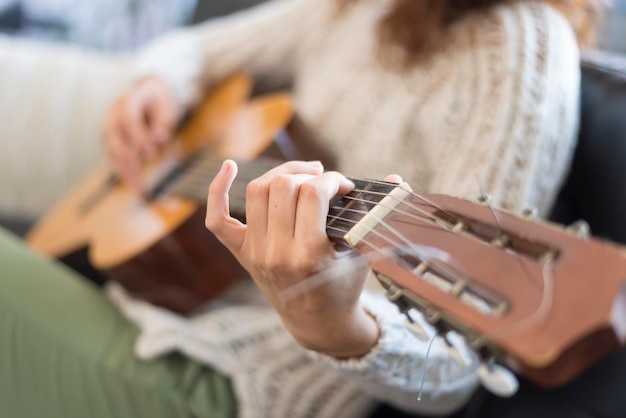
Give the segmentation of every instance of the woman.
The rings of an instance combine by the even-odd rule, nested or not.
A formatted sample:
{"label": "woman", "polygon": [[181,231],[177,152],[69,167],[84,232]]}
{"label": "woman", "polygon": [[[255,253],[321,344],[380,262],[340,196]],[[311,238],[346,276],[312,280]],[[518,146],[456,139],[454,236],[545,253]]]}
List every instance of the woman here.
{"label": "woman", "polygon": [[[105,128],[106,147],[113,166],[140,192],[144,191],[136,175],[140,159],[150,158],[169,137],[180,116],[197,100],[202,90],[234,71],[243,68],[268,85],[292,85],[299,116],[338,159],[339,170],[352,176],[382,177],[396,171],[416,188],[472,198],[489,192],[495,205],[516,211],[532,205],[545,215],[564,177],[575,143],[578,97],[578,47],[574,27],[583,36],[587,21],[577,21],[585,7],[577,1],[552,2],[544,1],[376,1],[288,0],[272,2],[236,16],[179,32],[152,45],[139,59],[135,71],[137,82],[110,107]],[[430,346],[410,336],[404,326],[403,319],[377,288],[365,292],[367,271],[344,263],[326,239],[322,226],[309,220],[324,218],[328,197],[348,192],[353,185],[338,173],[324,173],[320,163],[292,162],[264,175],[249,188],[248,227],[234,222],[225,210],[226,194],[237,168],[227,161],[210,189],[207,224],[238,257],[272,305],[258,298],[258,292],[245,284],[198,317],[184,321],[128,297],[121,289],[111,288],[111,296],[123,312],[143,330],[135,348],[146,359],[175,349],[207,363],[232,378],[242,417],[361,417],[376,400],[419,414],[447,414],[461,407],[476,388],[476,358],[467,366],[458,365],[439,339]],[[320,272],[337,278],[284,304],[283,291]]]}

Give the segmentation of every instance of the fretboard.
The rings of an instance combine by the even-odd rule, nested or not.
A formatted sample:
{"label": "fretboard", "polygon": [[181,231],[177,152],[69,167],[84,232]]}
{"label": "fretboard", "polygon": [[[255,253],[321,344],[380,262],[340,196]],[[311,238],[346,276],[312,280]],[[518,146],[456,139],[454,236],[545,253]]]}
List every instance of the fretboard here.
{"label": "fretboard", "polygon": [[[173,195],[194,201],[200,204],[205,204],[210,183],[220,170],[224,158],[211,155],[207,153],[201,153],[165,178],[152,193],[153,198],[162,195]],[[245,215],[245,197],[247,184],[251,181],[284,162],[278,159],[264,158],[258,158],[252,161],[237,161],[239,172],[233,184],[229,195],[231,213],[240,218]]]}
{"label": "fretboard", "polygon": [[343,236],[351,229],[397,186],[397,184],[372,180],[350,179],[355,185],[354,190],[345,196],[337,196],[332,199],[329,212],[327,224],[327,232],[330,238],[334,240],[343,240]]}
{"label": "fretboard", "polygon": [[[332,198],[327,223],[327,233],[331,239],[338,241],[387,195],[395,188],[396,184],[379,181],[350,179],[355,183],[355,189],[346,196]],[[167,176],[152,193],[154,197],[165,194],[177,196],[192,200],[202,204],[206,202],[207,190],[212,180],[218,172],[224,159],[204,154],[200,154],[185,165]],[[259,158],[252,161],[238,162],[239,173],[231,188],[230,195],[230,209],[232,214],[242,220],[245,218],[245,200],[247,184],[254,179],[283,162],[277,159]]]}

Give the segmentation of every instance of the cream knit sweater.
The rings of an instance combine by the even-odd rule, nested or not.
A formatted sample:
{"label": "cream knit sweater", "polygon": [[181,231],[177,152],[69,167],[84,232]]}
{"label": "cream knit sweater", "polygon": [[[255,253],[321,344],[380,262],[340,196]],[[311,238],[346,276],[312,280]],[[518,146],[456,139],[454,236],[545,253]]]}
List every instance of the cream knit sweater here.
{"label": "cream knit sweater", "polygon": [[[180,102],[191,106],[203,86],[214,83],[239,68],[272,85],[293,85],[298,114],[338,158],[340,169],[348,175],[379,178],[390,173],[399,173],[417,189],[472,198],[489,192],[497,205],[516,211],[532,205],[546,214],[563,179],[576,141],[579,77],[579,55],[575,37],[563,16],[543,3],[525,1],[493,9],[489,13],[468,17],[453,27],[453,44],[430,62],[404,73],[389,71],[376,60],[375,27],[391,1],[362,0],[338,18],[333,0],[287,0],[270,2],[252,10],[176,33],[150,46],[138,60],[135,75],[158,74],[167,79]],[[283,329],[275,313],[248,282],[208,308],[205,312],[187,321],[130,298],[115,286],[108,292],[124,313],[144,330],[136,346],[138,354],[146,359],[176,349],[203,361],[231,376],[241,403],[241,418],[363,417],[375,400],[389,402],[400,408],[426,414],[446,414],[463,404],[476,386],[475,366],[460,367],[449,357],[442,342],[436,341],[426,362],[427,346],[406,332],[401,316],[373,284],[363,293],[363,304],[378,320],[383,334],[377,346],[364,358],[340,361],[300,349]],[[421,402],[416,400],[425,367]]]}

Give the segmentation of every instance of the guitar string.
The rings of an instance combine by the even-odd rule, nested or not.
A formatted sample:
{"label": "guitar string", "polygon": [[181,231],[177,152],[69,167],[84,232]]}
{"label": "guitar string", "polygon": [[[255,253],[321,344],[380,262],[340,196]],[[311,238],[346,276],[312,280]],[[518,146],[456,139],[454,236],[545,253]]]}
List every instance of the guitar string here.
{"label": "guitar string", "polygon": [[[287,299],[295,297],[297,293],[310,290],[315,287],[319,286],[329,280],[331,276],[327,274],[318,274],[317,280],[312,277],[301,283],[301,285],[306,285],[307,289],[302,288],[298,289],[297,285],[285,290],[283,296]],[[413,208],[424,216],[419,218],[408,212],[399,210],[396,206],[391,209],[415,219],[421,219],[424,223],[450,232],[450,227],[437,221],[437,217],[432,218],[432,214],[428,214],[424,209]],[[418,401],[421,401],[431,349],[437,335],[433,335],[430,340],[424,361],[417,398]],[[379,223],[383,223],[387,229],[395,233],[399,239],[410,245],[410,241],[382,220],[378,219]],[[367,212],[357,210],[350,208],[346,210],[356,213],[362,214]],[[419,258],[424,261],[431,263],[433,262],[426,257],[420,254]],[[348,198],[353,200],[358,200],[365,203],[366,199],[356,199],[351,196]],[[365,257],[361,257],[362,264],[361,268],[365,266]],[[352,263],[349,267],[352,269],[360,267]],[[366,190],[352,190],[357,193],[364,193]],[[377,253],[382,257],[382,249],[378,248]],[[342,218],[334,215],[333,219],[340,219]],[[431,206],[436,207],[432,202],[428,202]],[[335,273],[335,277],[344,275]],[[420,196],[421,200],[426,201],[428,200]],[[345,219],[350,222],[355,222],[349,219]],[[372,231],[379,235],[378,231]],[[367,191],[371,194],[374,192]],[[337,210],[337,207],[332,208]],[[234,199],[241,201],[241,199]]]}
{"label": "guitar string", "polygon": [[[543,281],[542,300],[537,310],[527,317],[521,320],[517,327],[523,327],[521,323],[526,322],[539,322],[548,314],[553,301],[553,286],[554,288],[552,269],[554,259],[548,258],[544,263],[542,267],[542,277]],[[376,217],[377,223],[388,229],[392,233],[402,240],[409,246],[414,246],[411,242],[397,233],[393,227],[383,220]],[[368,228],[368,233],[373,233],[384,240],[387,239],[388,243],[395,245],[393,241],[389,240],[375,229]],[[523,265],[525,274],[530,274],[525,265],[519,257],[512,257]],[[448,270],[443,272],[454,277],[456,272]],[[344,219],[344,221],[350,222],[355,225],[359,222],[348,219]],[[495,333],[504,333],[504,330],[500,329],[492,332]],[[419,256],[423,261],[430,262],[432,261]],[[458,276],[452,278],[457,280],[462,279]],[[366,242],[366,244],[372,246],[371,242]],[[360,211],[357,209],[350,209],[353,211]],[[440,270],[443,266],[439,265],[438,267]],[[449,231],[453,233],[454,231]]]}
{"label": "guitar string", "polygon": [[[498,233],[497,236],[502,237],[503,230],[501,224],[498,214],[494,208],[491,203],[488,194],[484,193],[484,189],[481,184],[479,178],[477,174],[475,174],[476,181],[481,197],[483,197],[485,205],[488,207],[492,215],[497,226]],[[524,263],[522,259],[518,257],[514,257],[514,259],[526,273],[529,278],[531,278],[530,282],[534,284],[536,283],[535,280],[532,280],[533,274],[528,270],[528,266]],[[546,285],[545,281],[545,277],[543,277],[544,284],[543,282],[544,289]]]}
{"label": "guitar string", "polygon": [[[203,195],[199,198],[204,198],[205,191],[208,186],[207,181],[207,171],[210,173],[216,173],[208,178],[214,177],[221,167],[222,159],[218,159],[210,153],[203,152],[207,156],[196,161],[192,161],[188,162],[189,170],[182,178],[172,184],[170,190],[175,188],[181,184],[192,189],[191,195],[196,196],[201,194],[194,188],[197,186],[203,189]],[[238,172],[240,178],[243,177],[245,185],[270,169],[275,167],[279,164],[279,160],[269,159],[258,159],[251,163],[243,163]],[[449,213],[424,196],[410,191],[412,195],[444,213]],[[392,183],[376,180],[371,180],[367,180],[371,184],[390,186]],[[378,195],[386,195],[383,193],[367,190],[362,190],[356,189],[352,192],[360,192]],[[237,195],[235,199],[240,198]]]}
{"label": "guitar string", "polygon": [[[305,280],[291,286],[284,291],[286,297],[290,298],[298,296],[311,290],[333,279],[333,277],[320,277],[317,275],[313,275]],[[393,257],[388,248],[378,246],[370,240],[364,237],[362,241],[371,248],[377,251],[375,255],[367,255],[371,262],[388,257]],[[387,243],[395,246],[396,242],[390,240],[387,236],[372,228],[369,232],[380,237],[383,241],[387,241]],[[335,227],[331,225],[326,228],[342,233],[346,233],[345,229]],[[433,263],[432,259],[423,255],[419,255],[420,260]],[[348,219],[344,219],[356,225],[358,221]],[[415,246],[409,242],[406,241],[403,243],[413,247]],[[450,276],[457,274],[453,272],[450,272]],[[458,276],[454,279],[460,279]]]}
{"label": "guitar string", "polygon": [[427,368],[427,364],[430,357],[430,352],[433,344],[437,336],[435,333],[430,339],[427,350],[425,358],[423,363],[423,367],[421,375],[419,389],[418,388],[417,402],[421,401],[422,394],[425,381],[426,374]]}
{"label": "guitar string", "polygon": [[[460,265],[450,256],[450,261],[446,262],[426,255],[421,251],[409,239],[405,237],[383,219],[376,217],[376,220],[378,224],[383,226],[395,235],[399,240],[413,251],[421,262],[424,262],[432,267],[436,267],[437,269],[448,277],[457,282],[464,280],[463,275],[458,274],[451,265]],[[368,233],[373,233],[389,244],[396,246],[396,242],[392,241],[385,235],[372,228],[368,228]],[[362,239],[367,245],[380,251],[380,247],[374,247],[374,244],[370,240]],[[420,245],[419,247],[439,250],[437,247]],[[353,220],[347,220],[355,225],[359,223]],[[466,273],[464,277],[469,277]],[[444,253],[448,256],[451,254]],[[440,262],[446,264],[440,264]]]}
{"label": "guitar string", "polygon": [[[419,260],[428,263],[432,263],[435,259],[430,259],[423,254],[419,254],[417,246],[408,239],[399,234],[395,228],[387,223],[384,218],[382,219],[376,216],[377,223],[384,226],[398,237],[403,243],[417,253]],[[375,229],[373,228],[368,228],[368,234],[372,233],[394,245],[396,244],[390,240]],[[464,279],[454,271],[448,270],[443,272],[457,281]],[[342,208],[342,210],[363,214],[362,210],[350,208]],[[342,220],[353,224],[353,226],[357,225],[360,222],[358,221],[347,218]],[[421,219],[424,223],[439,226],[434,223],[428,222],[428,219]],[[426,247],[437,250],[439,248],[432,246],[418,245],[421,247]],[[437,265],[437,269],[446,269],[442,265]],[[342,232],[346,231],[335,227],[335,231]],[[332,215],[327,216],[336,219],[342,219]],[[447,230],[443,231],[453,233],[453,231]],[[371,241],[366,243],[371,246]],[[407,213],[404,211],[399,211],[402,213]],[[427,226],[422,226],[422,228],[427,228]],[[332,207],[336,209],[341,207]],[[415,223],[413,226],[417,226]]]}
{"label": "guitar string", "polygon": [[[192,191],[185,193],[200,199],[204,199],[208,185],[206,179],[206,172],[201,173],[188,173],[188,177],[181,181],[183,186],[176,185],[172,188],[188,188]],[[239,191],[231,196],[234,200],[245,201],[245,187],[242,187],[262,174],[267,170],[267,166],[259,169],[250,170],[245,168],[240,170],[238,180],[244,180],[234,184],[234,189]],[[451,215],[450,213],[435,203],[431,200],[420,194],[410,191],[412,196],[428,204],[444,213]],[[351,191],[353,193],[363,193],[380,196],[387,196],[387,193],[356,188]],[[392,186],[392,183],[381,181],[368,179],[367,182],[371,184],[387,186]],[[375,204],[379,202],[373,201],[367,202],[363,202]],[[351,196],[344,196],[350,200]],[[202,189],[201,193],[197,188]],[[394,196],[389,196],[392,197],[397,200]]]}
{"label": "guitar string", "polygon": [[[417,206],[408,204],[404,201],[399,201],[423,215],[425,217],[416,216],[406,211],[399,210],[398,208],[388,208],[408,216],[419,221],[427,223],[437,228],[442,228],[450,232],[458,234],[460,231],[455,231],[440,218],[435,215],[417,207]],[[259,170],[257,165],[246,165],[240,172],[242,177],[253,178],[259,175],[261,171],[267,169],[267,165]],[[410,192],[411,196],[423,201],[445,213],[446,211],[427,198],[420,194]],[[389,196],[398,201],[400,200],[386,193],[360,189],[357,188],[352,191],[356,193],[366,193],[370,195]],[[486,203],[493,216],[498,228],[498,235],[502,232],[501,223],[494,208],[486,200]],[[357,201],[367,204],[377,204],[381,205],[381,203],[357,198],[353,196],[345,196],[346,199]],[[525,269],[528,276],[532,277],[526,266],[519,257],[513,257]],[[372,184],[390,185],[389,183],[372,180],[368,180]],[[234,200],[242,200],[242,196],[234,196]],[[253,170],[248,169],[248,167],[258,168]],[[474,236],[469,235],[469,237],[476,239]],[[482,190],[479,184],[479,188],[482,194]]]}
{"label": "guitar string", "polygon": [[[547,258],[544,262],[542,268],[542,278],[543,284],[542,295],[542,299],[538,308],[527,317],[514,324],[509,324],[488,332],[490,334],[509,334],[515,330],[521,329],[535,325],[545,319],[551,308],[554,300],[554,280],[552,272],[554,258]],[[400,234],[388,223],[369,212],[370,215],[375,217],[378,224],[384,227],[403,241],[410,246],[412,246],[411,242]],[[520,257],[513,257],[523,268],[524,272],[532,278],[532,276],[526,268],[526,264],[522,262]],[[368,227],[368,233],[374,233],[383,239],[387,239],[383,235],[379,233],[374,229]],[[345,218],[344,221],[351,222],[355,225],[359,222]],[[388,240],[388,243],[395,244],[392,240]],[[451,270],[443,273],[451,274]],[[453,230],[448,232],[456,233]],[[358,211],[356,208],[351,210]],[[388,208],[390,211],[394,208]],[[372,243],[366,243],[368,246]],[[423,260],[428,263],[429,260]]]}
{"label": "guitar string", "polygon": [[[357,259],[357,262],[348,263],[346,262],[335,265],[331,268],[334,274],[330,275],[328,270],[320,272],[310,277],[303,281],[289,287],[283,291],[283,296],[286,300],[290,300],[319,286],[320,286],[337,277],[343,277],[344,270],[347,273],[366,266],[377,258],[383,259],[388,249],[379,247],[371,242],[367,244],[378,251],[372,256],[368,255],[369,263],[365,261],[366,256],[355,257],[351,257],[351,260]],[[433,345],[439,334],[435,334],[431,336],[423,362],[417,396],[417,401],[421,402],[424,385],[426,378],[426,374],[431,351]],[[374,233],[381,234],[374,230]]]}
{"label": "guitar string", "polygon": [[554,302],[554,278],[553,274],[554,262],[552,259],[547,259],[544,263],[542,268],[543,284],[542,300],[537,310],[527,317],[522,319],[515,323],[489,331],[490,336],[499,336],[510,334],[516,331],[518,331],[535,326],[542,322],[546,318],[550,311]]}
{"label": "guitar string", "polygon": [[[501,326],[492,330],[485,332],[486,335],[495,336],[505,334],[509,334],[516,330],[523,329],[543,320],[549,312],[553,299],[553,277],[551,273],[551,264],[549,261],[544,263],[542,270],[544,285],[542,300],[538,308],[527,317],[522,319],[515,323]],[[395,235],[406,244],[412,246],[410,242],[385,221],[377,218],[377,222]],[[315,285],[305,285],[303,281],[297,284],[290,291],[294,294],[302,293],[303,289],[297,289],[297,286],[307,287],[309,290],[326,282],[317,276]],[[374,244],[369,240],[364,238],[363,240],[366,244],[380,253],[382,258],[387,250],[380,247]],[[374,229],[368,228],[368,232],[373,233],[394,246],[396,243],[391,240]],[[357,225],[358,221],[346,218],[341,220]],[[341,232],[345,232],[345,230],[330,226],[330,228]],[[432,262],[428,257],[420,257],[423,261]],[[330,276],[327,280],[333,279]],[[356,208],[351,210],[358,211]],[[366,213],[365,211],[360,211]]]}

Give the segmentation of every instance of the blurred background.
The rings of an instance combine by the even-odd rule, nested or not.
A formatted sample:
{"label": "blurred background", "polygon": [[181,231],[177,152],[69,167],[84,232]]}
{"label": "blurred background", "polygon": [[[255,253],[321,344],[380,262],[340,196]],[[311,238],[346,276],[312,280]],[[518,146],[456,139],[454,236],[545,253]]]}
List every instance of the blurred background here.
{"label": "blurred background", "polygon": [[14,36],[46,41],[68,43],[110,52],[124,52],[136,50],[151,39],[174,27],[192,23],[223,15],[261,2],[263,0],[93,0],[87,1],[65,0],[0,0],[0,32]]}
{"label": "blurred background", "polygon": [[[105,51],[131,51],[137,49],[156,36],[173,27],[197,22],[216,17],[263,2],[263,0],[92,0],[88,1],[66,0],[0,0],[0,32],[10,35],[48,41],[69,43]],[[600,35],[600,48],[626,53],[626,0],[612,0],[612,5],[607,8],[607,12]]]}
{"label": "blurred background", "polygon": [[600,48],[618,52],[622,54],[626,54],[626,0],[612,0],[612,7],[607,8],[607,14],[601,28],[600,37]]}
{"label": "blurred background", "polygon": [[[0,185],[0,224],[21,235],[39,214],[53,203],[57,196],[77,181],[102,157],[99,142],[101,117],[108,103],[127,82],[127,69],[133,53],[157,36],[174,28],[225,15],[264,1],[256,0],[0,0],[0,127]],[[613,0],[599,31],[599,48],[626,57],[626,0]],[[56,154],[29,155],[27,164],[14,156],[23,154],[22,149],[35,149],[43,140],[60,145]],[[81,108],[80,114],[71,114],[66,109]],[[45,177],[45,187],[35,187]]]}

